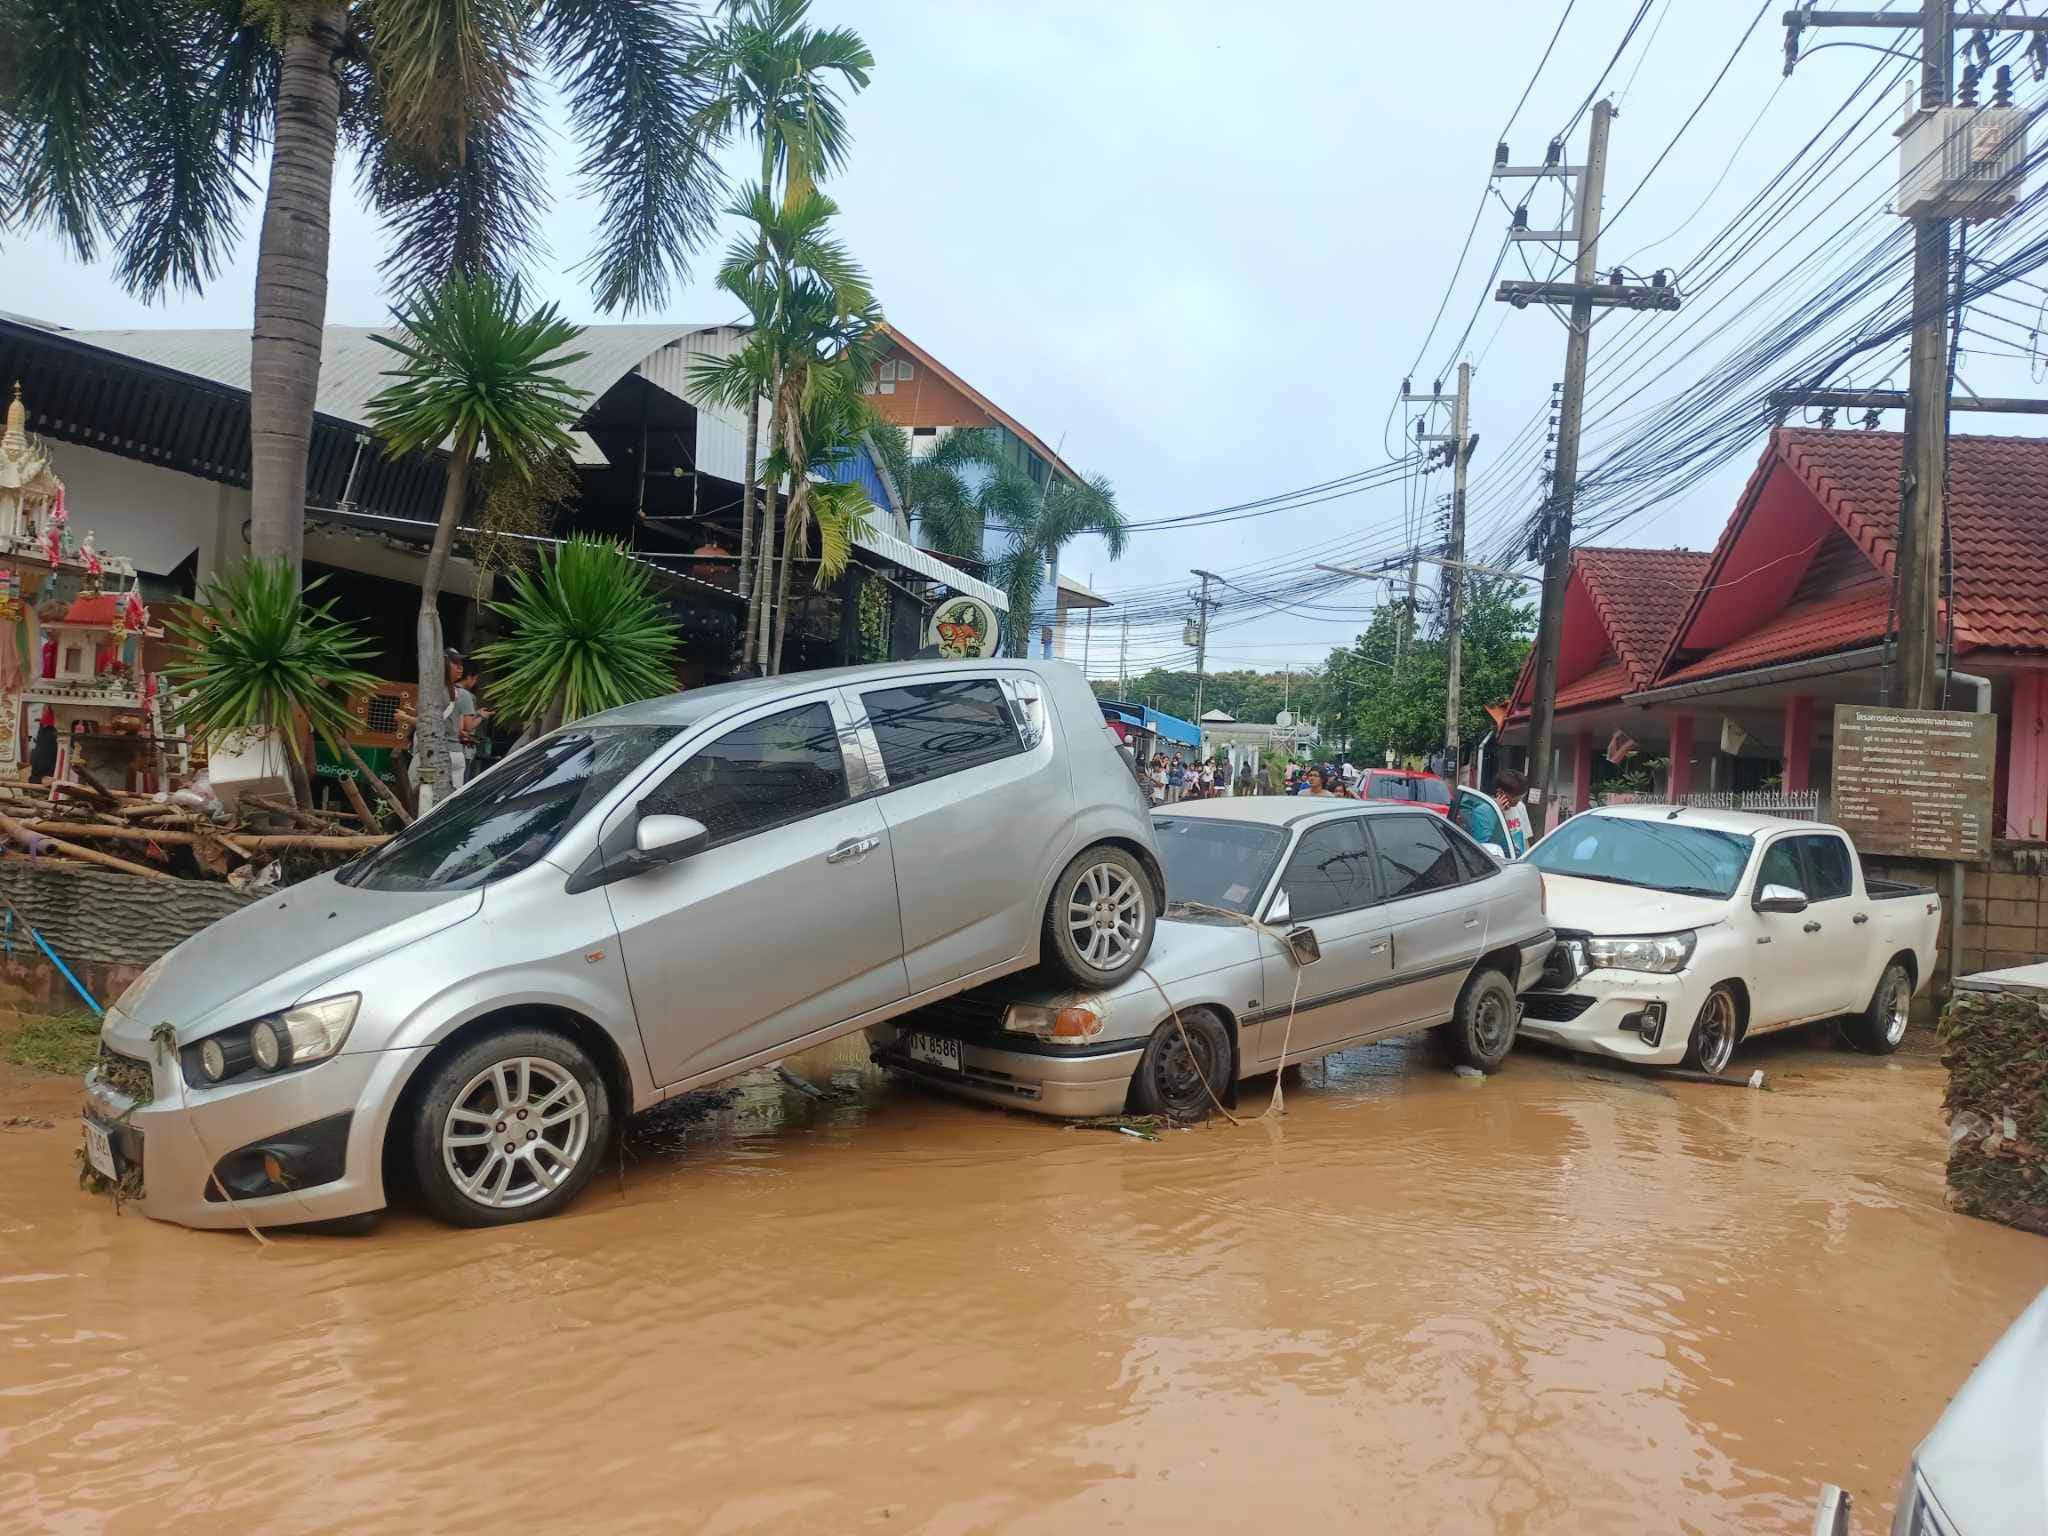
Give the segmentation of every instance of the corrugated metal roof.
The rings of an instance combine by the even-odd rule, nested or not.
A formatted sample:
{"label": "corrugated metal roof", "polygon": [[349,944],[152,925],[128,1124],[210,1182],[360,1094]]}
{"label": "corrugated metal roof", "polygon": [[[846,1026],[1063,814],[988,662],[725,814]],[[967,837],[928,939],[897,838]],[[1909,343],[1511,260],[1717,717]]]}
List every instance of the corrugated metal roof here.
{"label": "corrugated metal roof", "polygon": [[[250,380],[250,336],[244,329],[129,329],[63,331],[70,339],[245,391]],[[396,329],[331,325],[325,328],[316,411],[351,423],[366,423],[368,402],[392,382],[383,375],[398,365],[398,355],[375,339],[378,334],[395,335]],[[585,327],[572,349],[588,354],[558,372],[565,381],[589,394],[593,403],[614,384],[660,350],[710,326],[675,323],[663,325],[600,325]]]}
{"label": "corrugated metal roof", "polygon": [[867,534],[855,536],[853,542],[869,552],[956,590],[979,598],[988,603],[999,613],[1007,613],[1009,608],[1007,596],[1001,589],[973,577],[940,559],[882,530],[876,529]]}

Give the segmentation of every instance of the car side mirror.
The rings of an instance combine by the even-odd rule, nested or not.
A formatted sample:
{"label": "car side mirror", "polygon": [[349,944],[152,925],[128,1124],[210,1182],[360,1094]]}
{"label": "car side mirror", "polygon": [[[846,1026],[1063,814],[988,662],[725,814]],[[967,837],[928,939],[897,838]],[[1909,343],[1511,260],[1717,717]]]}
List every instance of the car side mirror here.
{"label": "car side mirror", "polygon": [[643,866],[674,862],[692,856],[709,843],[710,831],[704,824],[690,817],[668,814],[654,814],[639,817],[635,831],[636,862]]}
{"label": "car side mirror", "polygon": [[1291,904],[1287,893],[1283,888],[1276,895],[1269,907],[1265,920],[1268,925],[1276,927],[1283,927],[1292,921]]}
{"label": "car side mirror", "polygon": [[1322,958],[1319,942],[1314,931],[1303,925],[1288,932],[1286,941],[1296,964],[1302,966],[1313,964]]}
{"label": "car side mirror", "polygon": [[1794,914],[1804,911],[1809,903],[1807,893],[1796,888],[1779,884],[1767,884],[1761,888],[1754,901],[1754,909],[1760,912]]}

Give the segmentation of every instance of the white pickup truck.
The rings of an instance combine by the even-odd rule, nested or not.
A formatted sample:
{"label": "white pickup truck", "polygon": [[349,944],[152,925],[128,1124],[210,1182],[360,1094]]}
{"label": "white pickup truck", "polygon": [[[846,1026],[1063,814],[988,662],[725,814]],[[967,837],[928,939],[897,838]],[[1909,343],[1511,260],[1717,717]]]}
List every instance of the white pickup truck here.
{"label": "white pickup truck", "polygon": [[1664,806],[1628,806],[1586,813],[1569,820],[1531,850],[1526,860],[1545,872],[1548,918],[1559,936],[1537,988],[1525,995],[1521,1035],[1649,1065],[1680,1064],[1718,1075],[1743,1038],[1819,1019],[1839,1018],[1849,1043],[1877,1055],[1894,1051],[1904,1037],[1911,998],[1933,969],[1942,902],[1929,889],[1865,877],[1853,843],[1836,827],[1749,814]]}

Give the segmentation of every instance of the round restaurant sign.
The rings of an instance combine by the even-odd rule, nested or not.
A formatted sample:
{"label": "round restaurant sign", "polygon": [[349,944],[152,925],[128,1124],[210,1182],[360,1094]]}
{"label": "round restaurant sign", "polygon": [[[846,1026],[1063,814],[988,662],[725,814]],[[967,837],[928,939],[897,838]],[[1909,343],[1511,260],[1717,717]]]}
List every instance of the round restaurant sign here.
{"label": "round restaurant sign", "polygon": [[949,659],[987,658],[995,654],[999,637],[998,617],[991,605],[973,596],[955,595],[940,602],[931,614],[925,637],[926,645],[936,647],[942,656]]}

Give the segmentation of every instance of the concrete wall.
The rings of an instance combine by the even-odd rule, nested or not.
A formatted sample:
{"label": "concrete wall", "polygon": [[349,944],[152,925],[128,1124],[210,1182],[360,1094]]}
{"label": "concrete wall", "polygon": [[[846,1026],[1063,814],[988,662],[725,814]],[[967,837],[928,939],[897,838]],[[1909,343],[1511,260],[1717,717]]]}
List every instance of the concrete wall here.
{"label": "concrete wall", "polygon": [[75,444],[52,444],[53,465],[64,483],[72,533],[80,541],[91,531],[101,552],[131,558],[139,570],[161,575],[170,572],[196,547],[199,551],[198,575],[202,580],[246,551],[241,530],[249,514],[249,491]]}

